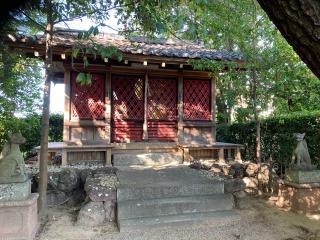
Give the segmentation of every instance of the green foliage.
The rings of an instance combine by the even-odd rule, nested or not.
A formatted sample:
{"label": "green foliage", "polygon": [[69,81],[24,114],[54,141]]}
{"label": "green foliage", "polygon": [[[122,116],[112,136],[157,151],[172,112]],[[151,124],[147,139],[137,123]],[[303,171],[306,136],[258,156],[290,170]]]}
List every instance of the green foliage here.
{"label": "green foliage", "polygon": [[[271,106],[275,110],[275,114],[287,113],[301,111],[310,111],[319,110],[320,82],[305,65],[275,27],[255,0],[234,0],[214,1],[198,0],[196,1],[182,1],[174,7],[173,14],[180,15],[171,25],[174,29],[174,35],[184,39],[202,41],[206,47],[222,50],[241,52],[244,57],[245,62],[237,66],[230,66],[230,62],[204,59],[188,61],[197,69],[220,73],[217,77],[217,113],[218,121],[227,123],[233,120],[241,122],[253,119],[256,112],[261,117],[263,112]],[[252,68],[256,69],[256,77],[254,81],[253,77]],[[239,72],[236,67],[243,69]]]}
{"label": "green foliage", "polygon": [[[314,164],[320,165],[320,150],[319,146],[320,138],[320,112],[314,112],[312,113],[302,113],[286,115],[285,116],[269,118],[261,122],[261,136],[262,160],[266,161],[271,157],[273,161],[286,166],[290,163],[293,151],[296,145],[296,142],[292,134],[299,132],[301,133],[306,132],[306,139],[311,157]],[[223,124],[218,126],[217,131],[217,141],[238,143],[246,145],[242,153],[245,160],[254,160],[255,152],[255,122],[251,121],[252,122],[241,123],[237,123],[230,125]]]}
{"label": "green foliage", "polygon": [[10,116],[17,112],[24,112],[25,114],[34,112],[40,109],[41,99],[40,92],[41,94],[41,84],[43,77],[41,73],[41,62],[36,59],[27,58],[18,52],[10,52],[8,48],[0,43],[0,113],[1,117]]}
{"label": "green foliage", "polygon": [[[49,124],[49,141],[55,142],[58,141],[63,141],[63,115],[59,114],[52,114],[50,115]],[[40,127],[39,130],[40,132]]]}
{"label": "green foliage", "polygon": [[[26,155],[30,154],[31,150],[35,147],[40,145],[41,116],[37,114],[31,114],[24,118],[19,118],[13,117],[10,119],[0,120],[0,148],[1,150],[8,136],[8,132],[15,132],[20,131],[22,135],[26,138],[26,143],[21,146],[21,151],[25,153]],[[58,114],[52,114],[50,117],[49,141],[63,141],[63,116]]]}

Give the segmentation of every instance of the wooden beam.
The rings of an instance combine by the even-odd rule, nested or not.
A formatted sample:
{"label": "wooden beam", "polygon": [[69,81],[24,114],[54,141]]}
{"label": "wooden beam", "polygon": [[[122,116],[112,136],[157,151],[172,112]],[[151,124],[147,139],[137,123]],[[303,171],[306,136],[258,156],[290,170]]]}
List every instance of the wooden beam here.
{"label": "wooden beam", "polygon": [[216,76],[218,75],[214,75],[214,76],[211,80],[211,112],[212,130],[212,143],[216,142]]}
{"label": "wooden beam", "polygon": [[178,141],[179,143],[183,143],[184,139],[183,132],[183,75],[181,74],[178,78],[178,105],[177,103],[178,111],[178,118],[177,116],[178,122],[178,134],[177,132],[178,137]]}
{"label": "wooden beam", "polygon": [[[70,130],[68,124],[67,124],[70,120],[70,108],[71,100],[70,98],[71,94],[71,90],[70,85],[71,87],[70,76],[70,71],[65,71],[64,76],[65,90],[64,109],[64,118],[63,137],[63,141],[65,142],[69,141],[70,134]],[[62,152],[62,165],[66,165],[67,163],[67,153],[64,149]]]}
{"label": "wooden beam", "polygon": [[111,141],[111,95],[111,72],[107,72],[106,74],[105,89],[105,138],[108,143],[112,142]]}
{"label": "wooden beam", "polygon": [[[135,75],[144,75],[149,70],[148,66],[135,67],[131,66],[118,66],[114,65],[98,64],[90,64],[85,70],[82,63],[74,63],[73,66],[68,63],[64,63],[64,68],[71,71],[73,67],[81,71],[87,71],[100,73],[103,72],[109,72],[118,74]],[[153,70],[148,72],[149,77],[158,76],[165,76],[178,77],[181,73],[181,69],[166,69],[165,71],[162,69],[151,69]],[[183,75],[185,78],[208,79],[210,79],[208,71],[183,70]]]}
{"label": "wooden beam", "polygon": [[101,120],[73,120],[71,121],[67,121],[63,124],[66,126],[73,127],[104,127],[106,125],[105,121]]}
{"label": "wooden beam", "polygon": [[148,104],[147,106],[148,94],[148,71],[145,75],[144,94],[144,115],[143,130],[143,134],[142,139],[146,141],[148,140],[148,133],[147,124],[148,126],[147,117],[147,108]]}

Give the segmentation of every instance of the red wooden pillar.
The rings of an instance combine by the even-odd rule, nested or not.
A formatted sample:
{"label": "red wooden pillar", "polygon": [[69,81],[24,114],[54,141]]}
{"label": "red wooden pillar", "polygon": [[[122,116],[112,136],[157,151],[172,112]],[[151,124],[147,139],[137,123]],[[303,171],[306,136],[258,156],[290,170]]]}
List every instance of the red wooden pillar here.
{"label": "red wooden pillar", "polygon": [[147,107],[148,101],[148,72],[146,72],[145,76],[145,80],[144,97],[144,117],[143,128],[143,132],[142,139],[145,141],[149,140],[148,139],[148,121],[147,116],[148,111]]}
{"label": "red wooden pillar", "polygon": [[105,139],[107,143],[110,143],[111,141],[111,72],[107,72],[106,74],[105,85],[105,125]]}
{"label": "red wooden pillar", "polygon": [[177,103],[178,111],[178,117],[177,115],[178,123],[178,134],[177,132],[178,137],[178,141],[179,143],[183,143],[184,142],[183,131],[183,76],[181,73],[178,78],[178,105]]}
{"label": "red wooden pillar", "polygon": [[211,112],[212,130],[212,143],[215,143],[216,141],[216,76],[215,74],[211,81]]}

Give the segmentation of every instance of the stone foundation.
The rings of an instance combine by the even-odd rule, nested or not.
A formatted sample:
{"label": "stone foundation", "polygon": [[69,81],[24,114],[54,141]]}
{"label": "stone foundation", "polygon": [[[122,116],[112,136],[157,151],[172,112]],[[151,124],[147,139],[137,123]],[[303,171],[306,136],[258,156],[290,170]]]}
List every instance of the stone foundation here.
{"label": "stone foundation", "polygon": [[100,226],[106,224],[107,222],[111,222],[115,221],[116,217],[115,210],[116,212],[117,190],[118,180],[116,174],[116,168],[103,168],[96,171],[96,173],[92,176],[87,176],[85,186],[84,188],[87,194],[87,198],[88,202],[82,206],[77,219],[77,225],[96,226]]}
{"label": "stone foundation", "polygon": [[286,181],[280,186],[278,199],[277,204],[280,207],[286,208],[299,213],[320,213],[320,183],[299,184]]}
{"label": "stone foundation", "polygon": [[14,201],[0,201],[0,239],[13,240],[25,240],[34,239],[36,233],[38,228],[37,204],[38,194],[32,193],[26,200]]}

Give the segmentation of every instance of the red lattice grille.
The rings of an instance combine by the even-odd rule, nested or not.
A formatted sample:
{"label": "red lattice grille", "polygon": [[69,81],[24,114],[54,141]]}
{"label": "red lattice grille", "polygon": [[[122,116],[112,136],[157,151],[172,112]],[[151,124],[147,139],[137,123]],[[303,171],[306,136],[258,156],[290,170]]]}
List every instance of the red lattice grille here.
{"label": "red lattice grille", "polygon": [[183,86],[184,104],[184,119],[189,120],[210,120],[211,111],[210,110],[210,100],[211,96],[210,91],[210,80],[184,80]]}
{"label": "red lattice grille", "polygon": [[177,114],[177,83],[176,79],[159,79],[155,78],[153,79],[149,79],[148,98],[148,119],[157,120],[176,120]]}
{"label": "red lattice grille", "polygon": [[91,85],[82,86],[76,83],[77,73],[72,73],[71,78],[71,115],[72,119],[104,119],[104,95],[105,89],[104,85],[105,79],[104,75],[98,74],[92,74],[92,81]]}
{"label": "red lattice grille", "polygon": [[142,77],[128,76],[112,76],[112,104],[113,110],[112,108],[113,119],[117,119],[124,120],[122,119],[140,120],[144,120],[144,82]]}

